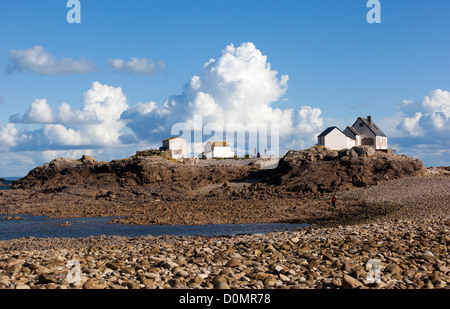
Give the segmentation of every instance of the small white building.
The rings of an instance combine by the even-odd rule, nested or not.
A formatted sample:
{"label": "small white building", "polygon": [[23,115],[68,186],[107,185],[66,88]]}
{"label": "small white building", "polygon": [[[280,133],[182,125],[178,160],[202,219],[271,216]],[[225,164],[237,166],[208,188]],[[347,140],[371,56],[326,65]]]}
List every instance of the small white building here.
{"label": "small white building", "polygon": [[355,146],[355,142],[351,139],[343,132],[339,128],[335,127],[329,127],[323,132],[318,136],[318,144],[323,145],[333,150],[338,150]]}
{"label": "small white building", "polygon": [[234,157],[234,152],[230,150],[232,149],[230,145],[224,141],[210,141],[206,143],[204,147],[204,152],[200,155],[208,158],[230,158]]}
{"label": "small white building", "polygon": [[336,127],[330,127],[328,128],[318,136],[318,145],[322,145],[334,150],[338,150],[347,148],[351,148],[355,146],[369,146],[373,147],[377,150],[387,150],[387,137],[372,120],[371,115],[366,118],[359,117],[352,126],[347,126],[345,130],[343,131]]}
{"label": "small white building", "polygon": [[186,140],[182,138],[178,137],[172,137],[162,141],[163,146],[159,148],[161,149],[159,150],[166,150],[170,151],[172,158],[176,159],[180,159],[188,157],[187,156]]}

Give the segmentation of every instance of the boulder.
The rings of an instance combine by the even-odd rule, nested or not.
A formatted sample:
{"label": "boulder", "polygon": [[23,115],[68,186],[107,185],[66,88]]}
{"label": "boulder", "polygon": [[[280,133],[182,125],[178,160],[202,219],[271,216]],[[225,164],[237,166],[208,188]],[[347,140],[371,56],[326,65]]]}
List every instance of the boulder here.
{"label": "boulder", "polygon": [[80,160],[82,163],[87,164],[95,164],[97,162],[93,156],[85,155],[84,154]]}

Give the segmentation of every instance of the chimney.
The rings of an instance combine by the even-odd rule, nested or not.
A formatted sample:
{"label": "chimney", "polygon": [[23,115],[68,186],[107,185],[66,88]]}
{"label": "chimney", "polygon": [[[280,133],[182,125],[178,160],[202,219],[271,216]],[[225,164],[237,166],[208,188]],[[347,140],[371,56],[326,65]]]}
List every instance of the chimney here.
{"label": "chimney", "polygon": [[372,118],[369,114],[367,117],[367,119],[370,125],[372,125]]}

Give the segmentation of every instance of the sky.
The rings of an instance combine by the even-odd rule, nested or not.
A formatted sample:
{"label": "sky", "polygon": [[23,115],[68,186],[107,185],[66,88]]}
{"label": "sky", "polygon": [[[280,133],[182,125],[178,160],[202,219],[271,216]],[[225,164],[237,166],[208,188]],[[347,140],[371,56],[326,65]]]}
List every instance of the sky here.
{"label": "sky", "polygon": [[[330,126],[345,127],[354,123],[357,118],[370,115],[387,136],[389,148],[422,160],[426,166],[449,166],[450,152],[448,133],[450,128],[450,3],[446,0],[421,1],[413,0],[380,1],[380,23],[369,23],[367,16],[374,7],[365,0],[314,0],[148,1],[80,0],[79,23],[70,23],[68,17],[78,17],[66,0],[18,0],[0,2],[0,142],[0,177],[23,177],[33,168],[58,157],[78,159],[84,154],[92,155],[98,160],[107,161],[132,156],[136,151],[161,146],[161,140],[172,136],[173,125],[181,123],[193,127],[194,116],[202,115],[202,124],[251,123],[279,124],[280,155],[288,150],[309,148],[317,142],[317,135]],[[205,135],[202,142],[212,137]]]}

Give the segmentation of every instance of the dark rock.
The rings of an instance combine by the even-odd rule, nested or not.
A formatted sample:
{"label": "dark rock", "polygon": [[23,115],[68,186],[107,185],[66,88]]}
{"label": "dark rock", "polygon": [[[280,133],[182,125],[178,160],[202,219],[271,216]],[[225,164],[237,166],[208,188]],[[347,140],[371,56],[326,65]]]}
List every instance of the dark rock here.
{"label": "dark rock", "polygon": [[42,284],[57,283],[57,279],[47,274],[42,274],[38,276],[37,282],[38,284]]}
{"label": "dark rock", "polygon": [[[267,184],[274,184],[288,191],[319,193],[333,192],[351,187],[365,187],[377,184],[379,181],[414,176],[419,176],[425,174],[425,168],[421,161],[408,156],[382,152],[366,146],[355,147],[338,151],[333,151],[321,146],[316,146],[303,151],[291,150],[280,160],[278,167],[267,179]],[[316,160],[318,154],[323,160]]]}

